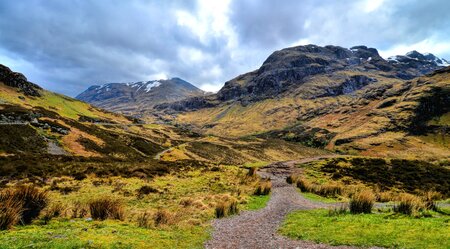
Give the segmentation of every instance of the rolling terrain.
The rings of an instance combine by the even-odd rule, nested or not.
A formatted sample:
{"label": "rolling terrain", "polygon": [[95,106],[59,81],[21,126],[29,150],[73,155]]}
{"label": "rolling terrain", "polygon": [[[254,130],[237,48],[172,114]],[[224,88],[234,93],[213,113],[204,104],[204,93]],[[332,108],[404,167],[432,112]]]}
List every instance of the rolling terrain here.
{"label": "rolling terrain", "polygon": [[447,62],[432,55],[413,52],[384,60],[375,49],[360,46],[349,49],[332,46],[322,47],[310,45],[280,50],[272,54],[258,70],[237,77],[229,82],[216,94],[207,95],[192,88],[194,97],[186,98],[184,90],[170,97],[164,87],[186,83],[180,79],[94,86],[78,97],[95,105],[45,90],[25,77],[0,64],[0,217],[0,248],[234,248],[238,247],[265,248],[279,247],[288,248],[350,248],[363,247],[438,248],[448,246],[449,188],[449,145],[450,67],[445,67]]}

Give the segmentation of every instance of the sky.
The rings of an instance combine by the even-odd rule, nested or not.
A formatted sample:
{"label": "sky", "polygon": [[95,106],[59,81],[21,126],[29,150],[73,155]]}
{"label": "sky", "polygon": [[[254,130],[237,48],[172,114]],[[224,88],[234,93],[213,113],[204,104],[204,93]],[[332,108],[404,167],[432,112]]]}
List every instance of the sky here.
{"label": "sky", "polygon": [[217,91],[229,80],[241,74],[257,69],[272,52],[287,47],[310,44],[322,45],[337,45],[349,48],[356,45],[364,45],[377,48],[384,58],[414,50],[424,53],[430,52],[440,57],[450,59],[450,19],[448,15],[450,1],[446,0],[304,0],[151,0],[24,0],[18,1],[0,0],[0,63],[24,74],[31,81],[47,89],[74,97],[90,86],[114,82],[131,82],[179,77],[206,91]]}

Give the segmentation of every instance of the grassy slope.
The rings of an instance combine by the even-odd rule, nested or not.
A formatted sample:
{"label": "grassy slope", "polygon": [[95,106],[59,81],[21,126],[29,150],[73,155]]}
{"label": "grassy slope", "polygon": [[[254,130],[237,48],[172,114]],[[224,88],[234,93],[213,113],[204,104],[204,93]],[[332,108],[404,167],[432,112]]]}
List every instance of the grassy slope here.
{"label": "grassy slope", "polygon": [[347,187],[367,187],[379,191],[408,192],[417,194],[431,190],[440,192],[444,197],[448,197],[450,186],[450,170],[444,165],[439,165],[421,161],[416,161],[357,157],[343,157],[339,158],[322,160],[299,165],[302,169],[304,177],[310,181],[321,184],[328,183],[337,183]]}
{"label": "grassy slope", "polygon": [[348,214],[335,216],[329,216],[327,210],[313,210],[309,211],[301,211],[295,212],[289,215],[280,230],[283,235],[296,239],[307,240],[334,245],[351,245],[368,247],[373,246],[407,248],[450,248],[449,221],[449,216],[439,216],[431,218],[414,218],[403,216],[397,216],[389,213],[385,214],[370,214],[352,215]]}
{"label": "grassy slope", "polygon": [[[86,103],[66,96],[43,90],[41,91],[42,97],[32,97],[26,96],[12,88],[0,83],[0,103],[5,104],[15,104],[26,108],[41,107],[48,110],[56,112],[63,117],[77,120],[81,115],[89,117],[106,119],[121,123],[132,123],[123,116],[103,111],[92,106]],[[24,99],[19,99],[19,96],[23,97]]]}
{"label": "grassy slope", "polygon": [[[273,130],[278,130],[297,124],[309,127],[318,127],[338,134],[330,143],[327,148],[331,150],[338,150],[347,153],[360,154],[370,156],[382,156],[408,158],[434,159],[450,156],[450,152],[448,144],[448,135],[431,133],[426,136],[409,136],[407,132],[392,128],[390,117],[400,124],[413,115],[410,110],[419,104],[414,100],[403,101],[417,94],[420,95],[433,86],[446,88],[450,87],[450,76],[446,73],[429,77],[421,78],[432,83],[413,87],[411,91],[383,99],[367,100],[347,95],[314,99],[301,99],[302,93],[314,91],[314,87],[323,86],[328,79],[321,76],[314,77],[298,89],[299,95],[284,95],[277,99],[269,99],[256,102],[243,106],[238,103],[227,104],[218,107],[201,109],[193,112],[181,113],[176,120],[181,123],[188,123],[202,128],[203,132],[224,136],[232,136],[236,137]],[[405,82],[374,75],[370,75],[378,79],[377,86],[387,85],[390,92],[394,93],[402,88]],[[436,117],[430,124],[449,125],[447,113],[440,117]],[[386,100],[398,102],[392,106],[381,109],[377,107]],[[351,139],[350,143],[337,146],[333,143],[339,139]],[[313,114],[324,110],[326,114]],[[307,119],[299,123],[298,119]],[[362,90],[356,94],[362,94]]]}
{"label": "grassy slope", "polygon": [[245,165],[248,167],[258,167],[266,165],[270,162],[292,160],[308,157],[329,154],[329,152],[320,149],[310,148],[299,144],[291,143],[282,140],[272,139],[262,139],[250,137],[241,139],[220,137],[212,136],[208,136],[184,143],[178,146],[173,147],[161,155],[161,159],[169,161],[184,159],[191,159],[210,162],[233,165]]}

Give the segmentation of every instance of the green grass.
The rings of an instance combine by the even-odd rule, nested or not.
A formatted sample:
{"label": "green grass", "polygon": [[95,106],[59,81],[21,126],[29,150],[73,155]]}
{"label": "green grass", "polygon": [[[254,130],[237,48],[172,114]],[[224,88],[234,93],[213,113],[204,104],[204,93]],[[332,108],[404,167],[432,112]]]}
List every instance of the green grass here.
{"label": "green grass", "polygon": [[334,203],[339,202],[341,201],[333,198],[331,198],[323,197],[319,195],[313,193],[303,192],[302,192],[298,189],[301,195],[307,199],[318,202],[327,203]]}
{"label": "green grass", "polygon": [[449,216],[439,216],[431,218],[415,218],[390,214],[370,214],[352,215],[348,214],[336,216],[329,216],[327,210],[322,209],[318,210],[300,211],[289,214],[280,231],[284,235],[294,239],[305,240],[335,245],[374,246],[401,248],[450,248],[450,237]]}
{"label": "green grass", "polygon": [[203,248],[203,242],[208,239],[209,233],[209,228],[200,226],[187,229],[179,228],[151,229],[140,228],[132,224],[115,221],[86,221],[83,219],[75,219],[70,221],[66,220],[53,221],[46,225],[19,226],[13,231],[4,231],[0,232],[0,249],[21,248],[148,248],[150,244],[152,248]]}
{"label": "green grass", "polygon": [[247,204],[245,205],[243,209],[246,210],[256,210],[264,208],[267,204],[270,199],[270,195],[262,195],[258,196],[253,196],[249,197]]}
{"label": "green grass", "polygon": [[248,168],[252,168],[253,167],[258,168],[266,166],[270,163],[269,162],[261,161],[257,162],[249,163],[244,164],[244,167]]}
{"label": "green grass", "polygon": [[[156,248],[202,248],[210,233],[210,222],[214,217],[214,208],[219,201],[235,198],[238,202],[242,201],[240,208],[246,206],[252,209],[264,206],[269,197],[251,197],[258,179],[246,177],[246,171],[239,167],[229,166],[213,170],[208,167],[204,168],[181,168],[170,173],[145,179],[135,177],[127,178],[116,176],[101,178],[89,175],[85,180],[75,180],[69,177],[53,177],[50,182],[56,183],[43,186],[49,190],[51,203],[68,208],[69,213],[53,219],[48,225],[44,225],[41,219],[36,220],[33,225],[21,226],[15,226],[12,230],[0,231],[0,249],[7,248]],[[124,203],[126,217],[124,222],[110,220],[89,222],[84,219],[69,219],[71,209],[76,201],[86,205],[90,200],[105,196],[109,196],[115,199],[119,199]],[[173,215],[173,223],[160,226],[153,225],[153,216],[160,208]],[[151,215],[149,228],[141,228],[137,226],[137,216],[148,211]],[[150,186],[158,191],[138,198],[137,191],[143,186]],[[54,187],[75,187],[71,193],[63,194]]]}

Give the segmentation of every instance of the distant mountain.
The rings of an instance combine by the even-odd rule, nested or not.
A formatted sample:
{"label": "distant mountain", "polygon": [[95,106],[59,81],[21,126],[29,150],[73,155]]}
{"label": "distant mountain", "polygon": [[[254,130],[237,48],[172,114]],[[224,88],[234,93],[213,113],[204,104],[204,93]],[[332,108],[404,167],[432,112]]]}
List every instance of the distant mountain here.
{"label": "distant mountain", "polygon": [[169,102],[178,101],[190,97],[205,95],[205,92],[186,81],[179,78],[174,78],[166,80],[157,80],[128,83],[110,83],[99,86],[98,84],[90,87],[85,91],[77,96],[76,98],[107,110],[131,115],[142,114],[151,109],[154,105]]}
{"label": "distant mountain", "polygon": [[[450,92],[450,67],[446,68],[448,62],[431,54],[424,54],[414,51],[402,56],[397,56],[386,59],[382,58],[376,49],[358,45],[349,49],[336,46],[325,46],[307,45],[277,50],[267,58],[259,69],[239,76],[225,83],[224,87],[216,94],[188,99],[172,103],[158,104],[155,109],[175,118],[176,123],[186,125],[204,133],[225,136],[246,136],[253,134],[260,136],[272,136],[315,146],[325,147],[331,150],[377,156],[442,158],[450,156],[448,144],[450,140],[449,120]],[[437,69],[438,73],[430,77]]]}

